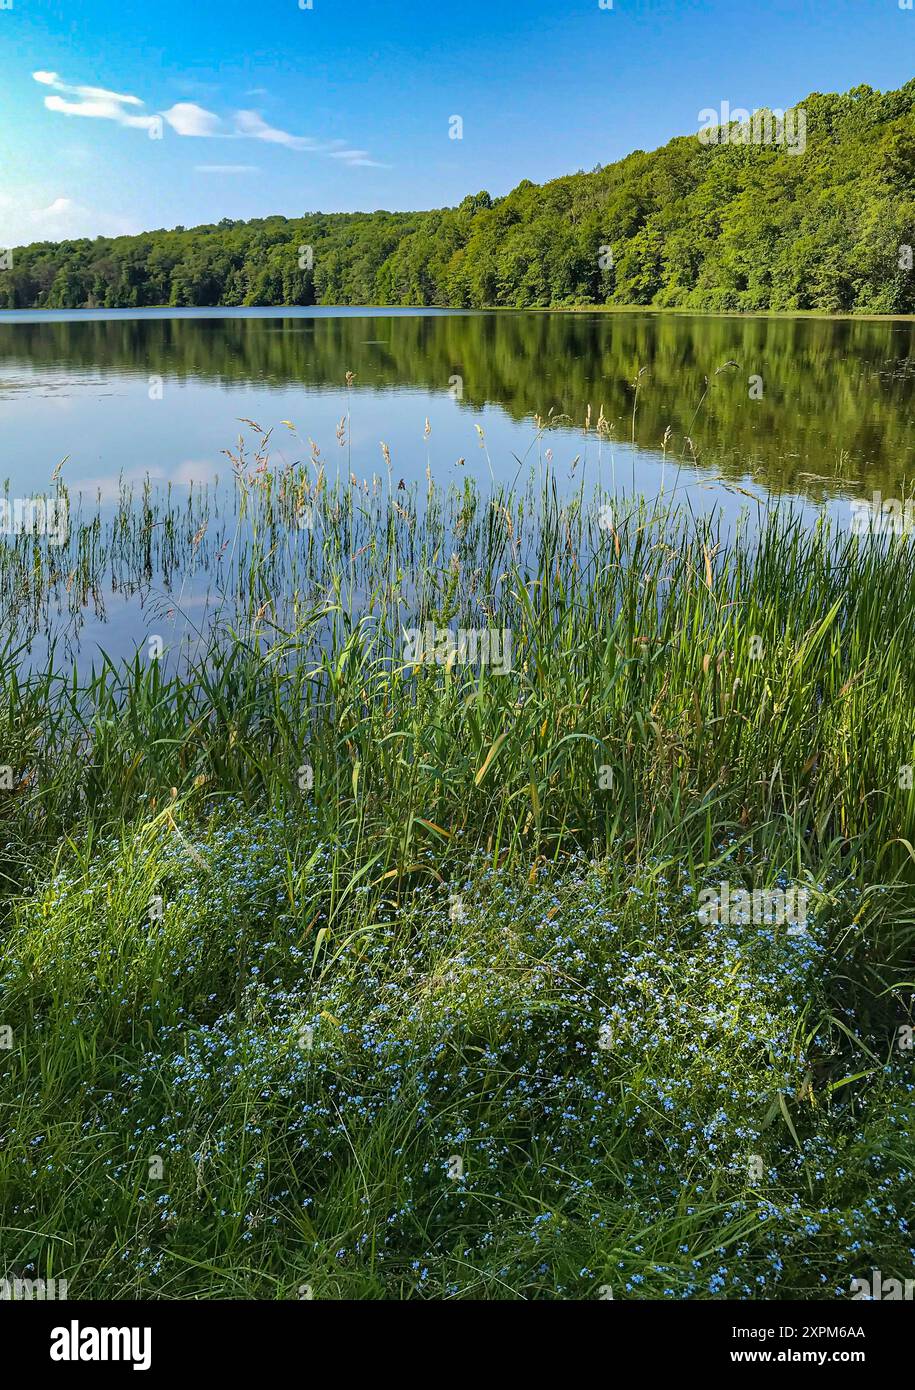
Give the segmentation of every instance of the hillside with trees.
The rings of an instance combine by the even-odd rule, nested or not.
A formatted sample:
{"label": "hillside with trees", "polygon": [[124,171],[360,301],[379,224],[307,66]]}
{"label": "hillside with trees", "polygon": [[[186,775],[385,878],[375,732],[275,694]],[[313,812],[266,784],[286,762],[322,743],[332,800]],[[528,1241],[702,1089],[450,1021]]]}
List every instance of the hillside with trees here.
{"label": "hillside with trees", "polygon": [[911,269],[915,229],[915,79],[896,92],[881,93],[862,85],[845,94],[813,94],[800,104],[806,114],[806,149],[796,154],[781,146],[737,142],[703,144],[694,132],[651,153],[636,151],[621,161],[538,185],[524,179],[508,196],[469,195],[457,207],[423,212],[328,214],[235,221],[128,236],[39,243],[13,251],[11,267],[0,272],[0,308],[137,308],[150,306],[313,305],[568,307],[587,305],[648,305],[706,310],[904,313],[915,311],[915,270]]}

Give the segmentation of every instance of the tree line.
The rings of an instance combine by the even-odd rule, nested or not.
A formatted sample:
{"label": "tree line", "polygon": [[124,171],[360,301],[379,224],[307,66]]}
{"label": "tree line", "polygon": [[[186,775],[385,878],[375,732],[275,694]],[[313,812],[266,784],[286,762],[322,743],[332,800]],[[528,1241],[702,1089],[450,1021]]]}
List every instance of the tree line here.
{"label": "tree line", "polygon": [[279,216],[118,237],[34,243],[0,257],[0,308],[136,308],[152,306],[311,305],[316,304],[515,308],[632,305],[752,312],[760,310],[895,313],[915,311],[915,137],[915,79],[897,91],[881,93],[862,85],[844,94],[813,94],[800,104],[806,122],[804,151],[740,139],[740,127],[726,126],[728,142],[682,136],[651,153],[637,151],[618,162],[537,185],[525,179],[507,196],[469,195],[456,207],[429,211]]}

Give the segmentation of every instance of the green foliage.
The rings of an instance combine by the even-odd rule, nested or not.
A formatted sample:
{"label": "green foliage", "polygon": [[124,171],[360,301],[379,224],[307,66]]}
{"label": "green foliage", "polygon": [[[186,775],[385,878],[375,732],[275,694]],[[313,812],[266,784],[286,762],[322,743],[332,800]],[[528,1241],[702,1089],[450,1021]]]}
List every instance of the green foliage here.
{"label": "green foliage", "polygon": [[[369,498],[292,475],[238,479],[252,533],[240,533],[234,590],[189,669],[106,662],[89,678],[31,671],[11,640],[0,664],[0,740],[17,782],[1,793],[0,964],[11,1044],[0,1051],[5,1272],[69,1279],[74,1296],[412,1298],[724,1297],[839,1297],[874,1265],[900,1278],[911,1273],[912,1063],[893,1043],[910,1010],[915,796],[899,772],[912,764],[915,549],[909,540],[876,547],[781,512],[727,539],[716,521],[614,507],[614,531],[600,530],[583,497],[481,496]],[[704,309],[912,310],[911,274],[898,267],[898,246],[915,243],[914,82],[898,93],[810,97],[806,155],[687,141],[493,201],[483,192],[441,212],[282,218],[27,248],[0,279],[4,307],[353,303],[536,306],[633,302]],[[109,555],[122,577],[197,549],[203,516],[123,506],[113,533],[87,523],[57,565],[20,542],[2,550],[0,608],[9,633],[53,588],[85,604]],[[592,346],[587,317],[549,319],[522,351],[497,353],[483,317],[434,357],[419,326],[406,347],[440,381],[458,360],[483,364],[519,413],[544,349],[568,348],[567,402],[578,414],[599,375],[614,422],[628,416],[628,388],[648,359],[641,344]],[[697,887],[724,879],[772,881],[808,884],[815,911],[809,939],[747,928],[703,929],[693,908]],[[483,622],[513,632],[512,672],[406,666],[402,630],[409,621]],[[816,398],[837,339],[869,361],[872,324],[792,324],[798,402]],[[236,326],[227,364],[192,337],[181,369],[248,372],[248,326]],[[690,366],[691,339],[645,329],[660,386]],[[276,575],[295,504],[308,495],[316,511],[282,589]],[[325,329],[328,379],[362,365],[342,329]],[[772,362],[762,322],[745,322],[741,358]],[[286,380],[303,345],[277,338],[268,377]],[[720,376],[708,407],[725,418],[746,381]],[[133,336],[117,352],[144,362],[148,343]],[[666,417],[648,394],[649,425],[659,437]],[[306,757],[315,779],[305,794],[297,776]],[[849,422],[861,415],[848,377]]]}
{"label": "green foliage", "polygon": [[[315,214],[291,220],[280,216],[124,237],[35,244],[15,252],[12,268],[0,274],[0,308],[135,308],[149,306],[364,304],[455,307],[655,304],[699,309],[902,313],[915,310],[913,275],[899,269],[899,246],[915,244],[915,79],[896,92],[880,93],[864,85],[844,94],[813,94],[805,101],[806,147],[801,154],[770,144],[702,144],[696,136],[676,138],[660,149],[537,186],[525,179],[506,197],[493,200],[484,190],[454,208],[408,213]],[[613,267],[601,268],[599,247],[613,247]],[[311,246],[314,265],[304,269],[299,251]]]}
{"label": "green foliage", "polygon": [[[444,885],[393,899],[364,889],[334,901],[341,856],[318,837],[312,815],[253,815],[231,802],[183,842],[161,821],[124,830],[90,855],[67,845],[51,878],[16,909],[0,957],[14,1046],[0,1055],[0,1100],[12,1120],[0,1156],[5,1201],[4,1248],[9,1274],[67,1279],[72,1297],[323,1299],[588,1298],[841,1298],[876,1263],[887,1277],[907,1277],[911,1266],[906,1216],[913,1200],[911,1059],[890,1051],[887,1027],[835,1014],[830,994],[846,1000],[851,945],[874,925],[852,891],[833,894],[803,939],[756,927],[701,926],[687,867],[656,863],[631,877],[582,857],[542,867],[535,880],[472,858],[456,881],[467,917],[455,921]],[[712,876],[740,872],[732,856]],[[157,894],[164,904],[160,920],[147,915]]]}
{"label": "green foliage", "polygon": [[[784,507],[726,534],[718,518],[613,498],[613,529],[583,490],[562,501],[553,475],[521,492],[377,490],[324,482],[301,468],[247,473],[239,463],[235,567],[214,577],[220,600],[192,651],[69,672],[51,657],[42,672],[9,640],[0,663],[0,747],[15,780],[0,790],[0,978],[2,985],[0,1231],[6,1277],[68,1279],[71,1297],[442,1298],[821,1298],[846,1296],[855,1277],[911,1278],[915,1087],[898,1032],[911,1018],[914,792],[900,771],[912,765],[911,693],[915,676],[915,545],[904,535],[882,544],[822,525],[810,532]],[[225,551],[219,510],[145,496],[104,526],[84,518],[64,564],[17,544],[0,549],[0,616],[7,631],[46,627],[38,596],[86,605],[114,572],[121,595]],[[404,628],[427,622],[505,627],[512,633],[512,669],[412,662],[404,653]],[[703,921],[698,894],[724,880],[751,887],[801,883],[810,897],[809,930],[794,936],[782,924]],[[311,529],[293,525],[306,496],[313,508]]]}

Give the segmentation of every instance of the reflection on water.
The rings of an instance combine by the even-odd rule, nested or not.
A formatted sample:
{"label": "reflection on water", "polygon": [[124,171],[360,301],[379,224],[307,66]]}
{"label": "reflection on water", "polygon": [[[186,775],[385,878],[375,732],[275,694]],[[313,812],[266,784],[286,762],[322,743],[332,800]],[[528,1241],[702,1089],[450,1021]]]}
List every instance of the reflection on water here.
{"label": "reflection on water", "polygon": [[[569,427],[568,459],[574,457],[574,430],[602,410],[636,487],[652,492],[666,432],[668,457],[687,459],[734,479],[751,478],[766,489],[820,498],[850,493],[897,494],[911,469],[914,370],[910,363],[914,324],[908,322],[712,317],[649,314],[456,313],[232,309],[200,318],[167,311],[72,318],[32,314],[0,318],[0,473],[33,480],[69,454],[69,477],[92,485],[123,472],[181,481],[213,473],[244,415],[270,427],[291,416],[300,430],[331,453],[339,418],[350,407],[355,472],[367,474],[380,465],[379,440],[386,440],[404,477],[420,478],[429,462],[440,471],[461,466],[505,479],[513,474],[535,417],[551,417]],[[484,420],[489,440],[489,464],[479,457],[473,425]],[[425,418],[435,426],[430,442],[422,438]]]}
{"label": "reflection on water", "polygon": [[[329,480],[316,445],[308,464],[269,468],[267,432],[248,431],[254,437],[235,455],[229,481],[185,490],[122,486],[117,502],[107,509],[80,498],[71,509],[67,486],[59,481],[39,522],[51,515],[63,525],[13,526],[0,549],[0,626],[5,636],[3,656],[21,671],[52,671],[66,682],[73,663],[90,684],[109,662],[146,666],[153,660],[161,674],[178,675],[238,640],[284,662],[319,661],[329,649],[342,650],[357,633],[383,624],[394,660],[404,630],[445,630],[456,614],[466,618],[465,630],[490,629],[500,608],[516,590],[573,582],[585,594],[598,571],[634,564],[641,575],[647,555],[679,554],[686,537],[699,540],[705,571],[738,534],[753,548],[776,511],[785,536],[810,530],[808,508],[790,498],[743,508],[733,526],[721,505],[702,510],[664,494],[618,496],[586,483],[559,485],[549,463],[507,486],[491,481],[479,486],[468,476],[442,490],[433,480],[406,485],[387,478]],[[824,549],[853,529],[847,524],[817,528]]]}
{"label": "reflection on water", "polygon": [[[69,497],[74,528],[68,546],[33,548],[26,537],[0,537],[0,612],[6,633],[27,634],[39,665],[54,637],[65,659],[102,648],[118,656],[137,651],[151,629],[192,644],[227,585],[246,600],[246,524],[238,515],[238,476],[323,480],[405,508],[419,502],[432,480],[459,500],[465,487],[538,489],[547,473],[564,495],[601,488],[614,497],[641,495],[686,503],[693,511],[718,511],[725,529],[773,495],[794,505],[806,526],[822,504],[844,528],[850,524],[850,498],[883,498],[876,513],[910,505],[913,379],[909,353],[915,324],[899,321],[842,321],[617,314],[482,313],[236,309],[196,314],[6,315],[0,320],[0,479],[7,478],[9,503],[48,490],[55,472]],[[309,588],[296,588],[301,541],[290,544],[287,526],[272,562],[271,585],[294,603],[313,601],[321,571],[309,570]],[[420,549],[405,564],[427,564]]]}

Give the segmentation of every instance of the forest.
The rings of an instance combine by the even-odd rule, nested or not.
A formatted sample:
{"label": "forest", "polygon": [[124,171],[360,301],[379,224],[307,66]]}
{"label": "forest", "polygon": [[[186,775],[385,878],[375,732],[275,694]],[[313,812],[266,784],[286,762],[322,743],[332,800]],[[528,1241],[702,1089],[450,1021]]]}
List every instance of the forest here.
{"label": "forest", "polygon": [[515,308],[637,305],[717,311],[795,311],[902,313],[915,311],[915,140],[915,78],[897,91],[881,93],[863,84],[844,94],[811,94],[803,103],[807,138],[801,155],[780,144],[704,143],[697,134],[680,136],[654,152],[635,151],[621,161],[537,185],[525,178],[504,198],[478,191],[454,207],[429,211],[314,214],[151,231],[143,235],[36,243],[0,256],[0,308],[6,309],[319,304]]}

